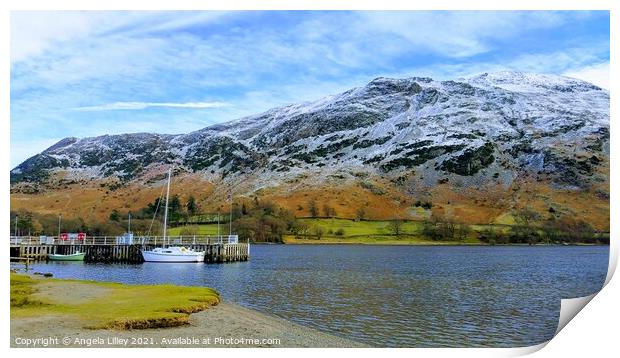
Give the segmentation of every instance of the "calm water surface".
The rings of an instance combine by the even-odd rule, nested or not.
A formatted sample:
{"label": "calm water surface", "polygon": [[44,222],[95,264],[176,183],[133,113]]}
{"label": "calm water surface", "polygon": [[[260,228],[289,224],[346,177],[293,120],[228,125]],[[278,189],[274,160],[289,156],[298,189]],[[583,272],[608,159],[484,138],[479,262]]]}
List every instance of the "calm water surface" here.
{"label": "calm water surface", "polygon": [[588,295],[602,288],[607,271],[609,246],[571,247],[432,247],[404,246],[252,245],[251,261],[225,264],[166,264],[148,263],[136,265],[70,263],[43,263],[34,265],[34,271],[51,272],[57,277],[135,283],[168,283],[214,287],[220,291],[225,301],[237,303],[317,329],[376,346],[419,347],[478,346],[527,346],[549,340],[556,330],[561,299]]}

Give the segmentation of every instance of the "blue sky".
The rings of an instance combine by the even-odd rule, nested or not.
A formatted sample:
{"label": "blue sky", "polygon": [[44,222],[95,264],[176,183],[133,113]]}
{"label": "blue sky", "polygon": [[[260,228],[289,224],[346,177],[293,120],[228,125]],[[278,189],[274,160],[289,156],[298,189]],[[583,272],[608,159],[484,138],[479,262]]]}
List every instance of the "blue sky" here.
{"label": "blue sky", "polygon": [[566,75],[587,80],[605,88],[609,86],[609,12],[516,12],[420,12],[320,12],[314,11],[150,12],[11,12],[11,167],[70,135],[80,137],[135,132],[184,133],[293,102],[312,100],[362,85],[379,76],[403,77],[420,76],[447,79],[505,69]]}

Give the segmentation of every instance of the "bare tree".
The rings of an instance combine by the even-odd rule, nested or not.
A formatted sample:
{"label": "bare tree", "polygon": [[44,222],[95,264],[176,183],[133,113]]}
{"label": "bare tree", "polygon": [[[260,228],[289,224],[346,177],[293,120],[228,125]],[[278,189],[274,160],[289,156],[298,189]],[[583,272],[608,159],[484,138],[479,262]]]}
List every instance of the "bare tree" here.
{"label": "bare tree", "polygon": [[319,209],[318,209],[316,201],[313,199],[311,199],[308,203],[309,211],[311,216],[314,217],[318,217],[319,213]]}
{"label": "bare tree", "polygon": [[292,231],[295,236],[297,239],[304,238],[308,236],[310,232],[310,228],[309,225],[303,222],[297,221],[296,225]]}
{"label": "bare tree", "polygon": [[323,228],[317,225],[318,226],[314,226],[313,230],[314,236],[315,236],[317,240],[319,240],[323,237],[324,233],[324,232]]}
{"label": "bare tree", "polygon": [[515,220],[518,224],[527,227],[531,227],[533,223],[539,219],[540,217],[538,213],[530,209],[523,209],[518,211],[514,214]]}
{"label": "bare tree", "polygon": [[516,211],[513,215],[515,219],[516,224],[511,229],[514,238],[519,242],[524,242],[535,243],[538,239],[538,234],[534,224],[539,220],[540,216],[537,212],[527,208]]}
{"label": "bare tree", "polygon": [[332,218],[336,216],[336,212],[335,209],[327,204],[324,204],[323,207],[323,212],[325,217],[329,217]]}
{"label": "bare tree", "polygon": [[467,238],[471,231],[470,227],[467,224],[463,223],[457,223],[456,225],[455,236],[459,241],[463,242]]}
{"label": "bare tree", "polygon": [[357,209],[355,219],[356,221],[360,221],[365,219],[366,213],[365,209],[362,207],[361,207]]}
{"label": "bare tree", "polygon": [[397,217],[397,218],[392,219],[389,224],[389,229],[392,234],[398,237],[400,237],[403,233],[402,229],[403,225],[403,221],[402,219]]}

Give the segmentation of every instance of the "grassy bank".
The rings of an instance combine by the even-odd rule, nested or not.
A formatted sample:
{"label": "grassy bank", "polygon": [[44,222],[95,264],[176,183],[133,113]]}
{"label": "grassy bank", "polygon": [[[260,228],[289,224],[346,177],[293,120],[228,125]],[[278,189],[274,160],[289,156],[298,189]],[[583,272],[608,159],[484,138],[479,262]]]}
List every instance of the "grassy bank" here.
{"label": "grassy bank", "polygon": [[10,313],[12,318],[52,315],[72,315],[83,321],[85,328],[139,329],[178,326],[188,324],[189,314],[201,311],[219,303],[219,294],[213,289],[201,287],[188,287],[169,285],[129,285],[89,281],[33,278],[29,276],[11,273],[10,282]]}

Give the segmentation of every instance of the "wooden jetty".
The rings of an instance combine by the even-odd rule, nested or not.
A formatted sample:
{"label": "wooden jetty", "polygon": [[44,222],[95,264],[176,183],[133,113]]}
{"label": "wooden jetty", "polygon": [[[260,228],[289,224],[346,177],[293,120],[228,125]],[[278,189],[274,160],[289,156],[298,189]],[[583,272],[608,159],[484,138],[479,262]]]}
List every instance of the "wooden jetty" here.
{"label": "wooden jetty", "polygon": [[150,250],[156,247],[167,246],[184,246],[199,251],[205,251],[205,263],[220,263],[242,261],[247,261],[250,256],[250,242],[242,243],[234,236],[212,237],[184,236],[186,237],[167,237],[165,243],[162,237],[144,237],[129,241],[124,238],[106,237],[88,237],[81,240],[64,240],[56,238],[11,237],[10,254],[11,259],[47,260],[49,254],[72,254],[78,252],[85,252],[84,262],[121,263],[144,263],[141,250]]}

